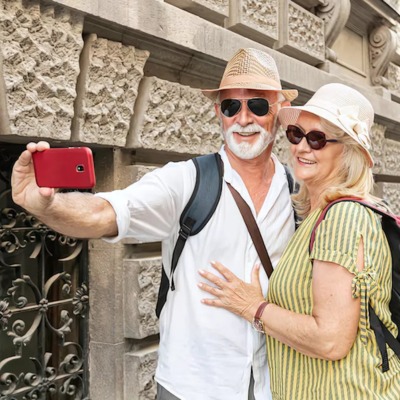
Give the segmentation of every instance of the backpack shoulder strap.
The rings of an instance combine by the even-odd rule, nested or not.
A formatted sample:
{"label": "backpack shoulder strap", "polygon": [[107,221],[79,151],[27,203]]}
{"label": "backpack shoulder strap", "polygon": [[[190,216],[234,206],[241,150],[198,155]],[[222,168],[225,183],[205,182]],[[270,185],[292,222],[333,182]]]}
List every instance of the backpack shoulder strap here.
{"label": "backpack shoulder strap", "polygon": [[284,169],[285,169],[288,185],[290,194],[292,194],[298,189],[297,185],[298,186],[295,182],[292,174],[289,168],[286,164],[283,164]]}
{"label": "backpack shoulder strap", "polygon": [[172,255],[171,272],[171,290],[175,290],[173,276],[175,269],[188,237],[196,235],[202,230],[214,213],[219,201],[222,190],[222,180],[223,174],[222,169],[222,161],[218,153],[201,156],[193,159],[196,169],[196,181],[193,193],[181,215],[180,220],[180,229],[177,241]]}
{"label": "backpack shoulder strap", "polygon": [[181,228],[186,229],[186,226],[191,227],[190,236],[196,235],[202,230],[214,213],[219,201],[222,192],[223,172],[223,165],[219,153],[215,153],[197,157],[192,160],[196,168],[196,183],[191,197],[181,215],[180,222]]}
{"label": "backpack shoulder strap", "polygon": [[[286,164],[282,164],[285,170],[287,180],[289,189],[289,191],[291,195],[298,192],[299,190],[299,184],[295,181],[291,172],[289,168]],[[292,206],[294,214],[295,225],[295,229],[297,229],[298,225],[299,225],[300,219],[299,219],[295,209],[292,204]]]}
{"label": "backpack shoulder strap", "polygon": [[177,240],[172,255],[170,280],[166,275],[164,269],[162,271],[161,283],[156,308],[156,315],[159,316],[166,300],[169,288],[175,290],[173,275],[182,252],[189,236],[193,236],[199,233],[206,225],[214,213],[219,202],[222,190],[223,176],[223,164],[220,155],[216,153],[206,155],[197,157],[192,159],[196,169],[196,180],[194,190],[180,217],[180,228]]}

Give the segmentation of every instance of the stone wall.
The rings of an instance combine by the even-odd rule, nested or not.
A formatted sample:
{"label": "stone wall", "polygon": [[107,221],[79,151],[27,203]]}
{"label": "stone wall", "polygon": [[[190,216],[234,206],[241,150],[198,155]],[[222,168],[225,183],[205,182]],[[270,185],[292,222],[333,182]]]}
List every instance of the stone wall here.
{"label": "stone wall", "polygon": [[[138,179],[146,172],[167,162],[216,151],[221,143],[219,123],[214,114],[213,105],[199,93],[198,87],[216,87],[226,62],[239,47],[255,47],[265,50],[275,58],[285,87],[298,87],[300,95],[294,104],[304,103],[319,86],[329,82],[341,82],[354,86],[368,97],[377,111],[373,130],[373,155],[377,161],[374,170],[378,182],[380,194],[390,201],[395,212],[400,213],[400,109],[398,93],[399,60],[397,43],[392,34],[398,26],[381,27],[370,37],[364,26],[377,16],[392,23],[398,12],[365,7],[362,12],[349,11],[350,1],[326,2],[315,1],[213,0],[94,0],[83,2],[79,0],[42,1],[38,0],[0,0],[0,140],[19,143],[42,138],[61,145],[84,144],[94,148],[98,191],[121,188]],[[158,326],[154,310],[160,271],[160,247],[158,243],[145,244],[129,241],[113,245],[98,241],[90,241],[90,387],[92,400],[115,399],[155,399],[154,371],[156,360]],[[335,61],[338,55],[329,48],[345,23],[351,27],[361,26],[369,46],[371,66],[355,77],[354,70]],[[286,142],[280,130],[274,152],[284,160],[286,156]]]}

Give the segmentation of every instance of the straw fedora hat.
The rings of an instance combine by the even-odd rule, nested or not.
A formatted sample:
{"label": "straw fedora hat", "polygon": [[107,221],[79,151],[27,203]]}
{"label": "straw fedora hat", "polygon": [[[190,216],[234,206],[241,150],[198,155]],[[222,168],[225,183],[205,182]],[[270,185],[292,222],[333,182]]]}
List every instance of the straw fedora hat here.
{"label": "straw fedora hat", "polygon": [[301,112],[304,111],[314,114],[328,121],[352,137],[362,148],[369,162],[371,168],[374,164],[372,156],[370,152],[371,146],[371,129],[374,118],[374,111],[370,102],[360,93],[356,90],[348,86],[338,83],[332,83],[323,86],[317,90],[308,102],[304,106],[288,107],[282,107],[279,111],[278,118],[282,126],[286,129],[287,126],[295,124]]}
{"label": "straw fedora hat", "polygon": [[215,101],[218,95],[219,91],[227,89],[247,89],[264,90],[280,92],[289,101],[294,100],[298,94],[297,90],[283,90],[281,85],[278,71],[275,62],[271,56],[264,52],[253,48],[244,48],[238,50],[226,66],[219,88],[215,89],[206,89],[201,91],[205,96]]}

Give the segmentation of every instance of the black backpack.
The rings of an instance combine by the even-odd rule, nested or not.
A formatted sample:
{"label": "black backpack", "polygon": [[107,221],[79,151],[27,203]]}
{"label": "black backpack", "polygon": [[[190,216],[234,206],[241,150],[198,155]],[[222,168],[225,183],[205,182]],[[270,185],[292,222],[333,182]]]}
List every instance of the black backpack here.
{"label": "black backpack", "polygon": [[[223,176],[223,163],[218,153],[214,153],[194,158],[192,160],[196,168],[196,181],[194,190],[187,204],[180,217],[180,226],[179,235],[173,251],[171,266],[171,283],[163,268],[162,269],[161,280],[156,307],[156,314],[158,318],[166,301],[169,288],[173,291],[175,287],[173,276],[180,256],[187,240],[189,236],[193,236],[199,233],[205,226],[213,215],[218,204],[222,192]],[[285,167],[290,193],[295,189],[295,183],[287,167]]]}
{"label": "black backpack", "polygon": [[314,242],[316,229],[325,216],[330,207],[338,202],[347,201],[357,202],[379,214],[382,218],[382,227],[387,239],[390,248],[392,260],[392,290],[389,308],[392,314],[392,320],[398,328],[398,336],[395,338],[386,327],[378,318],[374,310],[369,305],[370,323],[372,329],[373,329],[382,358],[382,371],[385,372],[389,370],[389,365],[386,344],[394,351],[400,359],[400,216],[396,216],[383,211],[370,204],[354,198],[341,198],[329,203],[325,208],[318,219],[313,229],[311,236],[309,249],[311,253]]}

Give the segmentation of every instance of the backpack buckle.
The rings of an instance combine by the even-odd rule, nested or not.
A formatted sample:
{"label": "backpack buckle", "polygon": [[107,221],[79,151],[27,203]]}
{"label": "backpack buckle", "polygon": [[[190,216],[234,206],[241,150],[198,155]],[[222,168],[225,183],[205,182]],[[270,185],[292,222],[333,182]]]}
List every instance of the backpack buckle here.
{"label": "backpack buckle", "polygon": [[185,220],[181,223],[181,227],[179,232],[179,236],[181,237],[186,241],[187,239],[190,235],[194,225],[196,221],[193,218],[189,217],[188,217],[184,219]]}
{"label": "backpack buckle", "polygon": [[185,241],[189,237],[192,229],[192,226],[189,226],[183,223],[179,231],[179,236],[183,238]]}

